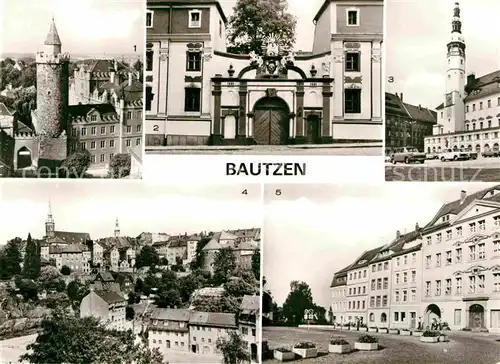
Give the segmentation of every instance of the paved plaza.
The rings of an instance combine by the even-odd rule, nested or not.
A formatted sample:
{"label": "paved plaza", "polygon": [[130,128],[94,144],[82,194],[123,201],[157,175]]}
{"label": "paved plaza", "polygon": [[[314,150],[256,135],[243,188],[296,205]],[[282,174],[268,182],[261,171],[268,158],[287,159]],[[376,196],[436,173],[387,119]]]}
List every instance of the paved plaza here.
{"label": "paved plaza", "polygon": [[[450,342],[428,344],[420,342],[418,337],[375,333],[371,334],[379,339],[380,350],[367,352],[356,351],[349,354],[338,354],[328,353],[328,344],[331,339],[337,337],[344,337],[352,346],[357,337],[367,333],[344,330],[325,330],[282,327],[263,327],[263,340],[267,340],[271,349],[279,347],[291,347],[298,342],[307,341],[317,343],[320,355],[316,358],[300,360],[303,364],[327,364],[336,363],[349,364],[353,363],[360,364],[378,363],[391,364],[477,364],[495,364],[500,362],[500,341],[500,335],[488,335],[465,332],[449,332]],[[279,363],[275,360],[267,360],[266,363]]]}
{"label": "paved plaza", "polygon": [[409,164],[399,163],[395,165],[388,163],[385,164],[385,173],[386,181],[425,181],[430,182],[453,181],[486,182],[500,181],[500,158],[480,158],[476,160],[460,161],[442,162],[438,160],[428,160],[423,164]]}
{"label": "paved plaza", "polygon": [[344,144],[322,145],[304,145],[286,146],[280,145],[272,146],[242,146],[210,147],[165,147],[161,148],[155,147],[146,147],[146,153],[153,155],[195,155],[199,154],[210,155],[316,155],[320,156],[325,155],[350,156],[381,156],[383,152],[381,143],[363,143],[361,144]]}

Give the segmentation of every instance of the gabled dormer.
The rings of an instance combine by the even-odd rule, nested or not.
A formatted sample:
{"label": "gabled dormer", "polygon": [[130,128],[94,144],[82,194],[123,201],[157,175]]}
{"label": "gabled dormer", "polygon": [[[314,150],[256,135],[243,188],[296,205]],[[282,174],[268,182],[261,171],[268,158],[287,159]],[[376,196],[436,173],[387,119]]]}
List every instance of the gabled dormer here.
{"label": "gabled dormer", "polygon": [[500,203],[494,201],[490,201],[482,199],[476,199],[471,203],[457,215],[452,217],[450,220],[450,224],[454,225],[472,218],[475,218],[481,215],[491,213],[495,211],[500,210]]}
{"label": "gabled dormer", "polygon": [[100,121],[101,117],[100,113],[95,109],[91,109],[87,114],[87,120],[91,122],[95,122]]}

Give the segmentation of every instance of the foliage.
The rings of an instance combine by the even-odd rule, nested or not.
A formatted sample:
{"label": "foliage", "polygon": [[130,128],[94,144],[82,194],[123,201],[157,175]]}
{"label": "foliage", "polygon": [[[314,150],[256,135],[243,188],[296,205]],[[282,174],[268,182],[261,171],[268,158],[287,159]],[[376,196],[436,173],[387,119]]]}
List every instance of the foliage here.
{"label": "foliage", "polygon": [[140,302],[140,294],[134,292],[130,292],[128,295],[128,304],[130,305],[135,304]]}
{"label": "foliage", "polygon": [[253,51],[258,54],[262,54],[262,49],[265,44],[265,39],[272,34],[276,35],[279,39],[280,46],[286,49],[291,48],[295,41],[296,18],[287,12],[287,0],[238,0],[233,10],[233,15],[230,17],[228,29],[229,52],[240,54],[247,54]]}
{"label": "foliage", "polygon": [[31,239],[31,234],[28,234],[24,259],[23,270],[23,274],[25,278],[33,279],[37,279],[40,273],[40,253],[38,244]]}
{"label": "foliage", "polygon": [[39,277],[39,281],[43,283],[45,283],[49,281],[61,278],[61,274],[59,270],[53,266],[45,266],[41,268]]}
{"label": "foliage", "polygon": [[133,308],[129,306],[127,306],[126,309],[126,319],[129,320],[133,320],[135,316],[135,312]]}
{"label": "foliage", "polygon": [[158,265],[160,262],[159,256],[155,249],[151,246],[144,246],[140,251],[140,252],[136,260],[136,268],[148,267]]}
{"label": "foliage", "polygon": [[424,337],[438,337],[442,334],[440,332],[436,331],[429,330],[425,330],[422,335]]}
{"label": "foliage", "polygon": [[75,281],[71,281],[67,286],[66,288],[68,297],[71,301],[75,301],[78,300],[79,296],[78,294],[79,292],[80,285]]}
{"label": "foliage", "polygon": [[192,271],[199,269],[203,267],[204,254],[202,250],[211,239],[206,237],[205,237],[200,239],[200,240],[196,246],[196,252],[195,257],[191,263],[190,261],[190,267]]}
{"label": "foliage", "polygon": [[162,308],[180,306],[182,303],[180,292],[179,280],[174,272],[169,270],[167,271],[163,271],[160,276],[153,274],[149,274],[145,279],[143,285],[143,290],[144,294],[148,295],[152,293],[156,295],[155,305],[156,305]]}
{"label": "foliage", "polygon": [[48,308],[53,309],[64,308],[70,305],[70,301],[65,293],[60,292],[56,292],[58,293],[49,294],[41,303],[47,307]]}
{"label": "foliage", "polygon": [[111,178],[122,178],[130,175],[131,165],[131,155],[127,153],[121,153],[113,156],[110,162],[109,167],[109,174]]}
{"label": "foliage", "polygon": [[311,342],[300,342],[296,344],[295,343],[294,348],[301,349],[309,349],[316,348],[316,344],[315,344]]}
{"label": "foliage", "polygon": [[164,266],[168,266],[168,259],[164,257],[163,256],[160,260],[160,265]]}
{"label": "foliage", "polygon": [[262,312],[266,314],[271,313],[272,311],[273,306],[273,302],[271,294],[269,291],[265,291],[263,292],[262,305]]}
{"label": "foliage", "polygon": [[217,285],[223,284],[227,282],[231,276],[236,266],[236,259],[234,255],[233,250],[229,247],[218,250],[215,254],[213,266],[214,270],[213,282]]}
{"label": "foliage", "polygon": [[237,332],[231,331],[229,334],[229,339],[227,340],[220,338],[217,340],[216,345],[217,349],[221,351],[223,358],[223,364],[236,364],[248,362],[250,359],[247,348],[247,344],[243,341],[241,337]]}
{"label": "foliage", "polygon": [[136,283],[135,281],[135,286],[134,288],[135,292],[140,293],[144,292],[144,282],[141,278],[137,278]]}
{"label": "foliage", "polygon": [[183,302],[187,302],[190,300],[191,296],[195,290],[199,289],[207,285],[207,279],[198,270],[188,275],[179,279],[180,283],[180,288],[181,298]]}
{"label": "foliage", "polygon": [[197,297],[192,300],[191,304],[195,310],[205,312],[212,312],[233,313],[237,313],[239,309],[240,301],[238,298],[227,295],[222,296],[204,297]]}
{"label": "foliage", "polygon": [[358,336],[357,342],[362,343],[378,343],[378,339],[376,337],[369,335],[363,335],[359,337]]}
{"label": "foliage", "polygon": [[258,281],[252,282],[247,281],[240,277],[236,277],[231,279],[230,281],[225,284],[225,289],[229,295],[236,297],[242,297],[245,295],[255,295],[259,293],[259,288]]}
{"label": "foliage", "polygon": [[21,274],[21,254],[19,248],[19,246],[22,242],[20,238],[17,238],[10,240],[2,251],[0,251],[0,279],[10,279],[16,275]]}
{"label": "foliage", "polygon": [[162,364],[162,355],[157,351],[152,352],[147,348],[134,344],[134,336],[131,330],[124,332],[113,330],[108,330],[93,317],[77,318],[70,316],[56,309],[52,316],[44,318],[41,324],[41,331],[33,344],[28,345],[28,351],[22,355],[21,360],[36,363],[97,363],[116,364],[123,363],[130,364],[134,363],[147,364]]}
{"label": "foliage", "polygon": [[74,153],[68,156],[63,162],[61,166],[59,171],[60,175],[59,177],[73,178],[82,178],[85,174],[91,164],[91,153],[87,150],[82,150]]}
{"label": "foliage", "polygon": [[273,349],[276,351],[284,353],[293,352],[289,349],[284,347],[280,347],[280,348]]}
{"label": "foliage", "polygon": [[254,274],[255,278],[260,280],[260,249],[257,249],[252,256],[252,270]]}
{"label": "foliage", "polygon": [[291,292],[288,295],[283,305],[283,315],[289,323],[299,324],[303,321],[304,310],[313,308],[314,306],[311,290],[308,284],[304,282],[300,281],[292,281],[290,285]]}
{"label": "foliage", "polygon": [[18,276],[15,281],[16,287],[18,291],[18,293],[22,295],[25,301],[26,300],[32,300],[37,301],[38,299],[39,287],[33,280],[29,279],[23,279]]}
{"label": "foliage", "polygon": [[67,265],[63,265],[61,269],[61,274],[65,275],[66,276],[67,276],[71,274],[71,270]]}
{"label": "foliage", "polygon": [[349,343],[349,342],[342,338],[336,338],[330,341],[330,345],[348,345]]}

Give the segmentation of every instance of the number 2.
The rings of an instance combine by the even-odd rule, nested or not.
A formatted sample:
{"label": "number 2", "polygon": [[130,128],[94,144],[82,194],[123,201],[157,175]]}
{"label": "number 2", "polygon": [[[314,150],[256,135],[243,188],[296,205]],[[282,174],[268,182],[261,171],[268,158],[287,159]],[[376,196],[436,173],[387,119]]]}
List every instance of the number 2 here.
{"label": "number 2", "polygon": [[153,129],[154,132],[158,132],[159,130],[159,125],[155,125],[154,124]]}

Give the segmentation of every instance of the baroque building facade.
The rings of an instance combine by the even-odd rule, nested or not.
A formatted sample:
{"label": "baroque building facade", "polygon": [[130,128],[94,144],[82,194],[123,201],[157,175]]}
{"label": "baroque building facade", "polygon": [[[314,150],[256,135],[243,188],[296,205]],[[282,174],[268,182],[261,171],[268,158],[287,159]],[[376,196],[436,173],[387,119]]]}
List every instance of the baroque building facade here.
{"label": "baroque building facade", "polygon": [[462,33],[462,24],[459,4],[455,3],[452,21],[452,29],[450,41],[447,45],[447,58],[446,89],[445,102],[437,107],[438,121],[433,130],[433,135],[425,139],[425,152],[438,152],[444,149],[468,149],[480,152],[491,150],[499,151],[500,135],[500,70],[495,71],[478,78],[472,73],[466,76],[466,46],[465,39]]}
{"label": "baroque building facade", "polygon": [[[447,323],[451,330],[469,329],[473,331],[500,332],[500,186],[495,186],[469,195],[463,190],[459,199],[443,204],[431,221],[421,228],[417,225],[412,232],[404,234],[397,232],[396,239],[386,245],[366,252],[353,263],[335,274],[331,287],[332,295],[332,310],[337,323],[355,323],[360,319],[369,326],[413,329],[430,326],[434,323]],[[358,282],[368,281],[366,295],[358,295]],[[358,309],[358,301],[367,300],[366,310]],[[364,266],[369,268],[364,278]],[[348,301],[347,305],[340,304],[344,300]],[[346,281],[339,279],[346,276]]]}
{"label": "baroque building facade", "polygon": [[317,143],[328,143],[341,140],[382,140],[382,118],[381,65],[383,30],[383,0],[357,1],[326,0],[314,18],[315,32],[312,52],[295,52],[279,47],[279,39],[270,36],[262,52],[245,55],[228,53],[225,42],[227,19],[218,1],[195,0],[188,3],[172,1],[149,0],[146,21],[147,34],[146,83],[146,145],[156,147],[182,145],[245,145],[254,144],[267,145]]}

